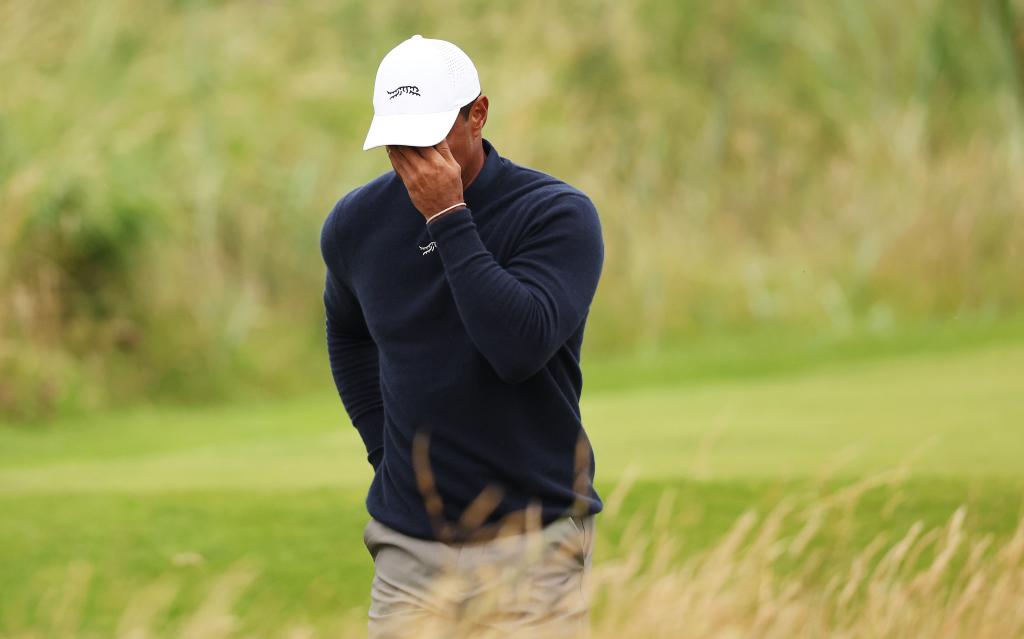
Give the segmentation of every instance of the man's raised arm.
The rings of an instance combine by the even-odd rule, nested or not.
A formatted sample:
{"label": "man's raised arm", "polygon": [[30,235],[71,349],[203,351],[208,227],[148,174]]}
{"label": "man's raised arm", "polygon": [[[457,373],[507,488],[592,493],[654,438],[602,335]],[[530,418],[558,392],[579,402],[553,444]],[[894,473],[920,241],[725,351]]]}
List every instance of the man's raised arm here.
{"label": "man's raised arm", "polygon": [[574,194],[563,194],[550,201],[520,243],[519,249],[503,269],[483,244],[468,208],[447,213],[427,225],[431,236],[436,242],[459,313],[471,338],[502,379],[510,383],[520,383],[538,372],[577,328],[587,314],[598,285],[604,258],[604,246],[598,214],[588,198]]}

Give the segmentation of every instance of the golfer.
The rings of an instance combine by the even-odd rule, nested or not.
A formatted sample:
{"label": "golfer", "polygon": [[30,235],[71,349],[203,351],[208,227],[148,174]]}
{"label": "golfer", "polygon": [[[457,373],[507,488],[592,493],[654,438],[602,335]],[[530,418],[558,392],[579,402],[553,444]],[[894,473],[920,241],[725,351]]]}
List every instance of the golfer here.
{"label": "golfer", "polygon": [[424,636],[439,622],[478,637],[487,632],[574,635],[585,632],[589,607],[586,587],[594,540],[594,516],[603,506],[593,486],[594,458],[578,409],[582,385],[580,356],[585,324],[602,269],[604,249],[599,217],[589,197],[565,182],[507,159],[482,135],[490,107],[471,59],[453,43],[414,35],[390,51],[379,64],[373,92],[374,115],[362,149],[384,147],[393,169],[346,194],[331,210],[322,228],[321,249],[327,272],[324,296],[329,363],[344,409],[360,434],[374,473],[365,504],[370,515],[363,538],[374,564],[369,621],[370,637]]}

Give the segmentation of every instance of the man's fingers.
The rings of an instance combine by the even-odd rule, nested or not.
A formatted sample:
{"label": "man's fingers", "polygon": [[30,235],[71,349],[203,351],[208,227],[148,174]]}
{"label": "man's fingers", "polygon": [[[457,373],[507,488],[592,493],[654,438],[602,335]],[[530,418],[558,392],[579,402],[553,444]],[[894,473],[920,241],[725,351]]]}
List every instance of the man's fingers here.
{"label": "man's fingers", "polygon": [[424,155],[425,159],[431,162],[435,162],[441,164],[445,164],[449,163],[448,158],[438,150],[436,145],[432,147],[423,147]]}
{"label": "man's fingers", "polygon": [[403,157],[407,162],[414,163],[423,158],[422,148],[418,147],[406,145],[397,145],[391,148],[396,149]]}
{"label": "man's fingers", "polygon": [[441,166],[447,163],[443,155],[439,154],[434,147],[426,146],[428,147],[407,147],[412,153],[414,161],[421,161],[425,163]]}
{"label": "man's fingers", "polygon": [[447,139],[443,139],[443,140],[432,148],[436,150],[446,161],[451,162],[457,163],[452,154],[450,148],[447,143]]}
{"label": "man's fingers", "polygon": [[400,172],[400,164],[402,160],[401,156],[395,148],[389,145],[386,148],[388,158],[396,172]]}
{"label": "man's fingers", "polygon": [[388,156],[396,173],[397,173],[404,183],[408,184],[412,176],[412,172],[407,159],[396,147],[388,147]]}
{"label": "man's fingers", "polygon": [[407,162],[407,160],[405,148],[399,145],[391,145],[387,147],[389,152],[389,156],[395,158],[401,162]]}
{"label": "man's fingers", "polygon": [[414,173],[418,171],[424,160],[418,147],[399,145],[392,147],[400,155],[403,162],[403,169],[410,173]]}
{"label": "man's fingers", "polygon": [[432,175],[440,167],[460,167],[452,155],[446,141],[442,140],[439,145],[423,147],[419,147],[403,145],[387,145],[388,154],[394,168],[406,182],[419,176]]}
{"label": "man's fingers", "polygon": [[442,141],[432,147],[429,147],[432,153],[432,158],[439,161],[447,166],[461,169],[461,166],[454,157],[447,143],[446,139],[442,139]]}
{"label": "man's fingers", "polygon": [[408,175],[415,173],[416,169],[416,163],[420,160],[417,154],[411,150],[411,147],[406,147],[397,145],[389,147],[391,151],[390,155],[398,164],[398,168],[403,174]]}

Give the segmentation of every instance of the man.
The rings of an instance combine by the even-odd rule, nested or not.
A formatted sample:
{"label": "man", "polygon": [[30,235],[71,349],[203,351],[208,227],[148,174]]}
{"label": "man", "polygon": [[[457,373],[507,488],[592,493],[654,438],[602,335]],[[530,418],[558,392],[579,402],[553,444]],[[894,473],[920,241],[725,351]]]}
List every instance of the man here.
{"label": "man", "polygon": [[375,563],[368,623],[371,636],[425,636],[430,623],[439,621],[469,633],[549,630],[562,636],[585,631],[588,606],[584,581],[590,570],[595,518],[603,503],[592,485],[595,465],[578,406],[582,387],[580,353],[585,323],[602,269],[604,249],[599,216],[587,195],[559,180],[503,158],[481,134],[490,108],[472,61],[453,43],[413,36],[386,54],[377,72],[373,97],[375,112],[363,149],[385,146],[393,170],[344,195],[322,225],[321,249],[328,270],[324,294],[329,362],[344,408],[363,439],[374,475],[366,502],[370,517],[363,539]]}

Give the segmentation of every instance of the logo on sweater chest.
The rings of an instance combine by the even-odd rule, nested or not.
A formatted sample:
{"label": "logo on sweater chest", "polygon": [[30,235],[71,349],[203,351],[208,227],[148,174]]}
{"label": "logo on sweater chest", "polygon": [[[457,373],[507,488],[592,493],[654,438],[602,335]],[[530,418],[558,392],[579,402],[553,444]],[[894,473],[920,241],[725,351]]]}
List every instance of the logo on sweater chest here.
{"label": "logo on sweater chest", "polygon": [[422,251],[421,255],[426,255],[434,251],[437,245],[436,241],[432,241],[425,246],[418,245],[418,248]]}

